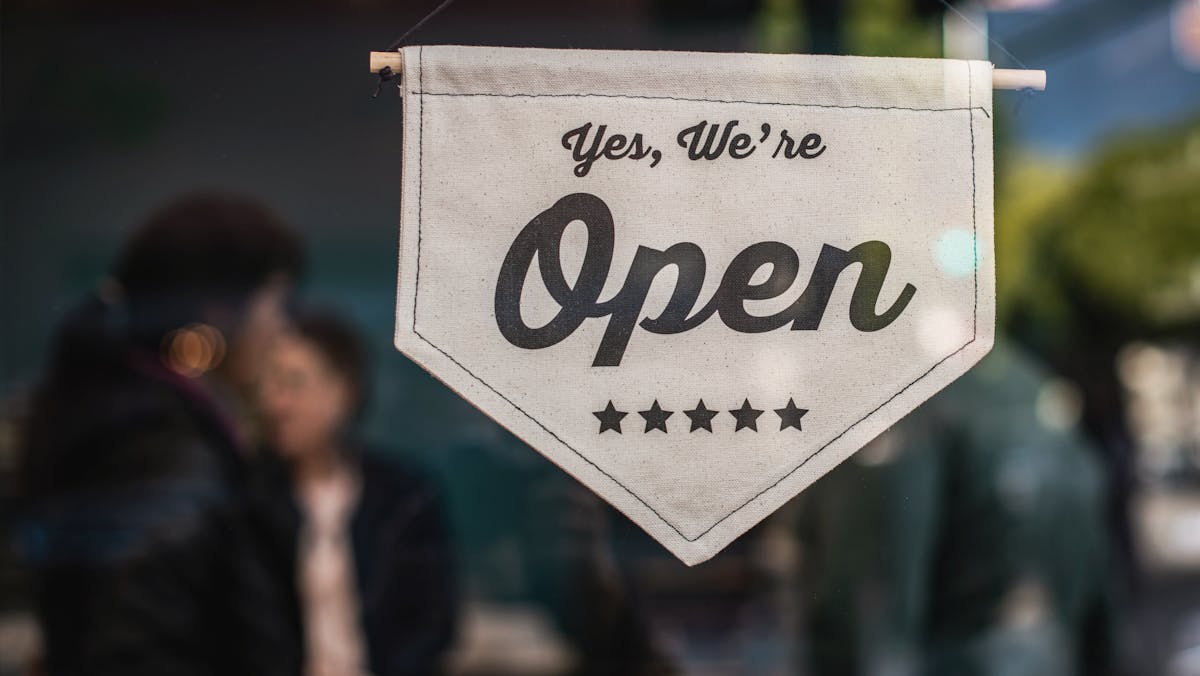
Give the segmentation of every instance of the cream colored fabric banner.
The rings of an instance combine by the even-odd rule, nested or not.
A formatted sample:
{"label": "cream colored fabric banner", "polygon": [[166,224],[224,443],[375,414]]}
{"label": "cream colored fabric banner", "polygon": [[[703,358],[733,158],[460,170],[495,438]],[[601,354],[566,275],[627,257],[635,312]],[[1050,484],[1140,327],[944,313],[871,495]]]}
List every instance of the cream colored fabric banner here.
{"label": "cream colored fabric banner", "polygon": [[522,49],[426,46],[403,49],[404,141],[396,341],[400,350],[622,511],[689,565],[706,560],[977,362],[993,345],[994,314],[991,64],[984,62],[818,56]]}

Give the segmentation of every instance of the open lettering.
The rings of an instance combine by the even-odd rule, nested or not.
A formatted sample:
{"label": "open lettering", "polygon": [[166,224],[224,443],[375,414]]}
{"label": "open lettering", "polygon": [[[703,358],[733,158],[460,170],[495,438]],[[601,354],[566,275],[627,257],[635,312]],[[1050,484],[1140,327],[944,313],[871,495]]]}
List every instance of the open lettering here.
{"label": "open lettering", "polygon": [[[824,244],[806,288],[792,305],[775,315],[759,316],[748,313],[744,301],[776,298],[787,291],[798,276],[798,254],[784,243],[769,241],[752,244],[733,258],[712,298],[701,309],[695,310],[706,272],[704,252],[692,242],[680,242],[662,251],[639,245],[623,286],[610,300],[598,300],[609,274],[615,242],[615,228],[610,210],[600,198],[586,192],[567,195],[530,221],[517,236],[502,263],[495,291],[495,317],[501,333],[513,345],[530,350],[553,346],[571,335],[588,318],[608,318],[608,324],[591,366],[619,366],[636,325],[654,334],[677,334],[697,327],[716,313],[730,329],[745,333],[762,333],[791,324],[791,330],[817,330],[841,272],[856,262],[862,265],[849,307],[849,322],[860,331],[877,331],[889,325],[904,311],[917,289],[907,283],[897,299],[880,315],[874,311],[891,261],[891,248],[882,241],[867,241],[847,250]],[[522,292],[535,255],[545,288],[560,307],[555,317],[541,327],[528,327],[521,315]],[[583,264],[573,284],[564,277],[560,255],[561,240],[567,225],[576,220],[584,222],[588,236]],[[642,317],[644,300],[655,277],[668,265],[678,266],[678,279],[666,307],[656,318]],[[765,281],[751,283],[757,271],[768,264],[771,270]]]}

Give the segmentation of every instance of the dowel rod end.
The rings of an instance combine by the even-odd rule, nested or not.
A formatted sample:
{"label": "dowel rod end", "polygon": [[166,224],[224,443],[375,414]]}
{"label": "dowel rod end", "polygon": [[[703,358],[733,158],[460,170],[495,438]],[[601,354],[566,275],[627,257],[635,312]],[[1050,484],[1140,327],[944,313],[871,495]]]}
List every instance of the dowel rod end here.
{"label": "dowel rod end", "polygon": [[1018,90],[1031,89],[1037,91],[1045,91],[1047,79],[1045,70],[994,69],[993,74],[993,88],[1000,90]]}
{"label": "dowel rod end", "polygon": [[390,67],[393,73],[398,74],[402,73],[403,61],[401,52],[380,52],[372,51],[370,54],[370,72],[377,73],[385,67]]}

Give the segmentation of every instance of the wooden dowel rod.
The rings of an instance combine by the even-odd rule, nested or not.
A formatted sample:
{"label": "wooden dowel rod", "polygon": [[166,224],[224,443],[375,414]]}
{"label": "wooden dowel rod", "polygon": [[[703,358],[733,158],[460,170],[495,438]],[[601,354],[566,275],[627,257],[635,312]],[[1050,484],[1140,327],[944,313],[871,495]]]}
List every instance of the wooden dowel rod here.
{"label": "wooden dowel rod", "polygon": [[1046,70],[993,69],[993,89],[1002,90],[1019,90],[1030,89],[1038,91],[1045,91],[1047,79]]}
{"label": "wooden dowel rod", "polygon": [[[1046,88],[1046,72],[1041,70],[994,69],[993,74],[993,89],[1014,90],[1030,89],[1041,91]],[[385,67],[390,67],[393,72],[397,74],[402,72],[403,65],[402,52],[370,52],[370,72],[377,73]]]}
{"label": "wooden dowel rod", "polygon": [[401,52],[382,52],[372,51],[370,54],[370,72],[377,73],[385,67],[390,67],[393,73],[399,75],[402,71],[403,61]]}

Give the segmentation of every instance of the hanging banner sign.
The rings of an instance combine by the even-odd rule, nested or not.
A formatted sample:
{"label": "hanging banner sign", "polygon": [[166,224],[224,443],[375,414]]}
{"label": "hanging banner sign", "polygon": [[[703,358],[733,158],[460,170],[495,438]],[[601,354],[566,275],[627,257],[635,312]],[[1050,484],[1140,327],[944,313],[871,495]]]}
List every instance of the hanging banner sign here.
{"label": "hanging banner sign", "polygon": [[396,347],[623,512],[689,565],[706,560],[976,363],[993,345],[994,316],[991,64],[982,61],[425,46],[403,49],[404,140]]}

